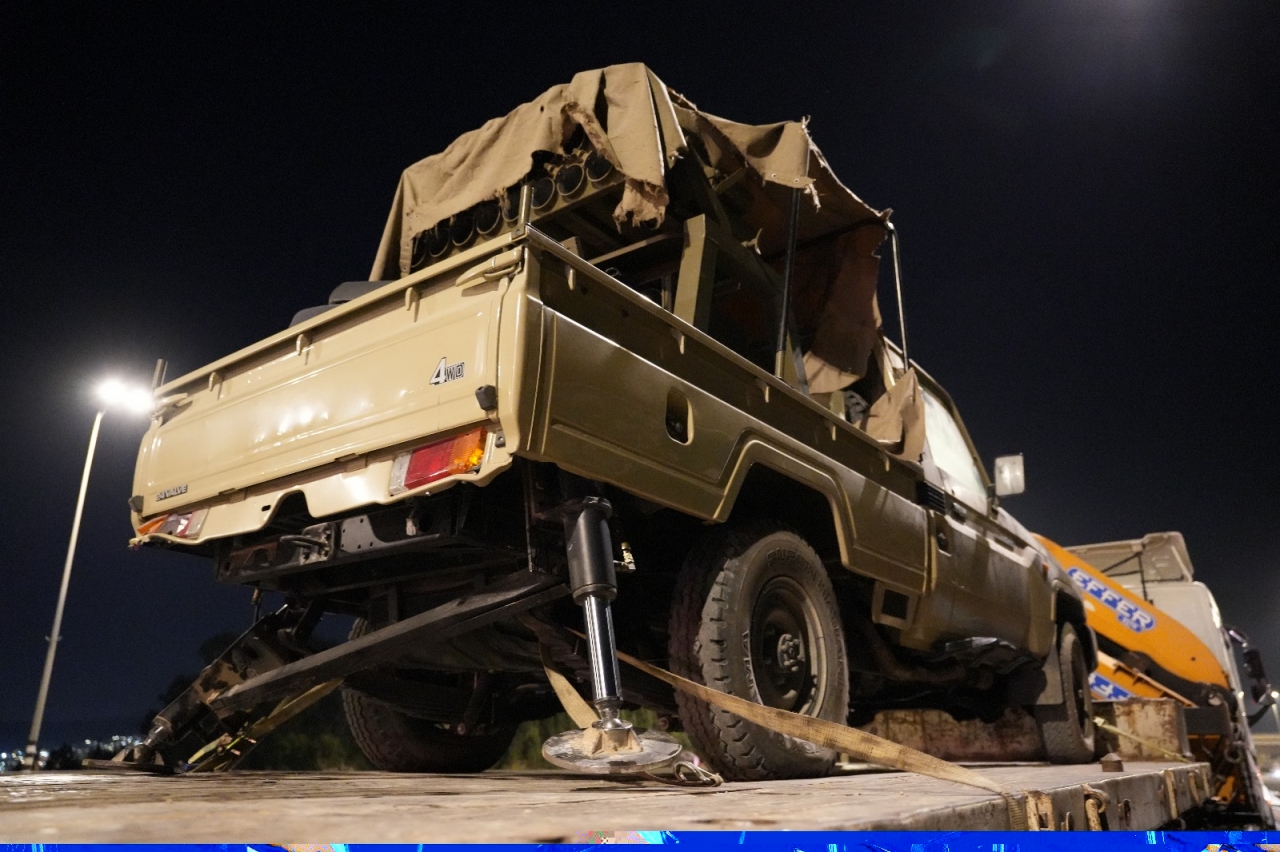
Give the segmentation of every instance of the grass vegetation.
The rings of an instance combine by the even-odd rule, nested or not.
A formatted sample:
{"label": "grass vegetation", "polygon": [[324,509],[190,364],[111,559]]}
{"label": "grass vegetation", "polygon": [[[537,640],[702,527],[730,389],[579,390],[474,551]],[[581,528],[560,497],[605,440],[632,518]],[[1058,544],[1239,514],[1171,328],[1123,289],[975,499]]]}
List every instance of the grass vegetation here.
{"label": "grass vegetation", "polygon": [[[358,747],[346,724],[340,692],[335,690],[266,737],[249,752],[238,768],[263,770],[340,772],[369,770],[373,768]],[[495,768],[513,770],[554,769],[553,765],[542,759],[541,748],[545,739],[575,727],[567,714],[561,713],[551,717],[523,723],[518,727],[510,748]],[[156,712],[180,694],[194,679],[194,675],[182,674],[175,677],[166,690],[157,697],[159,704],[141,720],[140,732],[145,734]],[[206,665],[236,638],[235,634],[225,633],[210,638],[200,646],[199,652]],[[657,714],[648,709],[622,710],[622,716],[640,728],[652,729],[657,727]],[[674,737],[686,748],[692,748],[684,733],[673,733]]]}
{"label": "grass vegetation", "polygon": [[[239,768],[264,770],[345,772],[368,770],[373,768],[357,746],[346,725],[339,692],[335,691],[268,736],[249,753]],[[494,768],[509,770],[547,770],[556,768],[542,758],[541,745],[549,737],[573,728],[574,724],[567,714],[561,713],[554,716],[521,724],[507,753]],[[658,716],[650,710],[639,709],[631,711],[624,710],[621,715],[639,728],[655,728]],[[685,733],[674,733],[674,737],[687,748],[690,744]]]}

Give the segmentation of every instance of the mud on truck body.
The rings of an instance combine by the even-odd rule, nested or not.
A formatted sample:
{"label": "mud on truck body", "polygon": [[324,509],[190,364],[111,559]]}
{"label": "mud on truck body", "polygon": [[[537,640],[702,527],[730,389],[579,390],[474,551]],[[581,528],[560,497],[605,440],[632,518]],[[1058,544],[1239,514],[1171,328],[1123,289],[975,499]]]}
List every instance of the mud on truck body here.
{"label": "mud on truck body", "polygon": [[[132,505],[137,545],[168,547],[211,558],[218,581],[283,594],[286,605],[251,629],[159,717],[135,760],[182,762],[177,744],[189,736],[243,733],[273,704],[339,681],[353,735],[377,768],[407,771],[481,771],[502,756],[517,723],[557,711],[543,662],[588,685],[606,727],[622,706],[646,706],[689,735],[706,760],[729,779],[809,776],[829,769],[834,753],[750,725],[617,662],[615,649],[756,702],[842,723],[860,723],[882,708],[925,705],[992,719],[1012,704],[1035,711],[1050,760],[1079,763],[1093,756],[1087,677],[1096,660],[1079,593],[1054,559],[1002,507],[948,394],[882,336],[876,298],[880,248],[892,226],[838,182],[801,122],[746,126],[703,113],[638,64],[585,72],[404,171],[369,282],[348,282],[282,332],[158,388],[154,421],[141,446]],[[310,631],[325,612],[357,617],[349,642],[321,649]]]}

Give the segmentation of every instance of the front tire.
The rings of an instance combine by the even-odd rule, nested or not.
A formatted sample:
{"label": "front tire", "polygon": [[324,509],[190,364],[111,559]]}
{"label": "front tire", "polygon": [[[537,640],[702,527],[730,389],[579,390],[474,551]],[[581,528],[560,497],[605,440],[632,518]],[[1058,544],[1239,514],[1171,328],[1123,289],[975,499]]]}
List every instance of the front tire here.
{"label": "front tire", "polygon": [[[829,577],[814,550],[794,532],[756,526],[721,531],[709,537],[689,555],[677,581],[670,623],[669,653],[671,670],[694,681],[755,702],[844,724],[848,713],[848,678],[843,631],[838,607]],[[820,776],[829,772],[837,753],[762,728],[677,690],[676,699],[682,724],[696,747],[727,780],[758,780]]]}
{"label": "front tire", "polygon": [[1064,702],[1060,705],[1040,705],[1035,708],[1035,715],[1047,758],[1051,763],[1068,764],[1090,763],[1094,758],[1095,736],[1092,697],[1090,690],[1084,647],[1073,625],[1065,623],[1060,626],[1058,642],[1059,675],[1061,679]]}

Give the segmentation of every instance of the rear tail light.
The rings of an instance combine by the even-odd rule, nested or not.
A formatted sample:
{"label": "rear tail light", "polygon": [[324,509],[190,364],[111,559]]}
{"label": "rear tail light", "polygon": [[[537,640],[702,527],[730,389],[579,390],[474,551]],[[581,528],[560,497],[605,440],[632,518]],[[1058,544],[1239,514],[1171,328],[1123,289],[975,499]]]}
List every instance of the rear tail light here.
{"label": "rear tail light", "polygon": [[145,522],[136,530],[139,537],[153,534],[170,536],[181,539],[195,539],[199,536],[209,509],[201,509],[192,511],[163,515]]}
{"label": "rear tail light", "polygon": [[484,455],[487,432],[482,426],[468,432],[399,454],[393,462],[390,487],[390,494],[396,494],[423,486],[457,474],[469,473],[478,470]]}

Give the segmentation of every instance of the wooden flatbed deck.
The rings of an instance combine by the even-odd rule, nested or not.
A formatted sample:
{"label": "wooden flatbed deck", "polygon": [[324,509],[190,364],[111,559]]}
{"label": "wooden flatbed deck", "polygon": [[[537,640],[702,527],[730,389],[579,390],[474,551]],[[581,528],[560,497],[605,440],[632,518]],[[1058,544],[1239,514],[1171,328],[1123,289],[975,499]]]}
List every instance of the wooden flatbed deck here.
{"label": "wooden flatbed deck", "polygon": [[[391,842],[575,842],[590,832],[625,832],[641,830],[1003,830],[1010,827],[1005,800],[984,791],[909,774],[870,770],[811,780],[734,783],[717,788],[678,788],[651,781],[614,780],[555,772],[493,772],[468,776],[251,772],[165,777],[88,771],[0,775],[0,842],[258,842],[262,843]],[[1127,762],[1123,772],[1103,773],[1098,765],[986,764],[980,770],[1012,791],[1038,790],[1041,818],[1057,827],[1086,828],[1086,784],[1109,799],[1103,816],[1109,829],[1149,830],[1198,805],[1207,794],[1207,768],[1204,764]]]}

